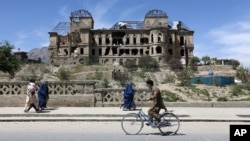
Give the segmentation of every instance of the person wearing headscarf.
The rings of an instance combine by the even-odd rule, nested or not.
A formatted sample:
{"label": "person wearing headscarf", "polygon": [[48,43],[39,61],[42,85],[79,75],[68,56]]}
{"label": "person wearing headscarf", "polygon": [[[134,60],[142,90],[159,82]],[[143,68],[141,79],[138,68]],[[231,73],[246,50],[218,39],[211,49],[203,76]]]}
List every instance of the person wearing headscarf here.
{"label": "person wearing headscarf", "polygon": [[37,101],[36,94],[37,88],[35,82],[35,80],[33,79],[31,79],[27,87],[27,93],[25,105],[24,112],[28,112],[32,107],[37,111],[35,112],[39,112],[38,106],[37,105]]}
{"label": "person wearing headscarf", "polygon": [[124,103],[120,106],[123,107],[123,110],[128,110],[135,109],[136,107],[134,100],[134,93],[135,93],[131,83],[128,83],[124,91],[124,96],[123,94],[124,98]]}
{"label": "person wearing headscarf", "polygon": [[39,104],[39,108],[42,110],[46,108],[47,108],[47,102],[49,97],[48,92],[48,87],[47,82],[43,82],[40,87],[38,91],[38,98]]}

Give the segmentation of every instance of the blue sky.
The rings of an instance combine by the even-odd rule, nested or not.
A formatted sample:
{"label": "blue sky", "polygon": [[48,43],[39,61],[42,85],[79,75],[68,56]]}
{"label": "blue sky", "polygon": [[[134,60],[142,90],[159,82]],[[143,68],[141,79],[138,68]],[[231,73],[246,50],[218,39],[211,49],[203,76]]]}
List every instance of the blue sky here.
{"label": "blue sky", "polygon": [[59,21],[69,21],[70,12],[79,9],[85,9],[91,12],[95,22],[95,28],[110,27],[119,20],[143,20],[146,13],[152,9],[159,9],[165,11],[171,21],[177,20],[181,20],[189,27],[195,31],[194,37],[195,47],[194,54],[200,57],[206,55],[213,57],[230,59],[233,58],[240,60],[244,66],[250,67],[250,7],[249,9],[250,0],[1,0],[0,11],[0,41],[7,40],[14,44],[16,48],[20,48],[24,51],[28,51],[32,49],[44,46],[48,46],[49,42],[49,37],[48,32],[54,28]]}

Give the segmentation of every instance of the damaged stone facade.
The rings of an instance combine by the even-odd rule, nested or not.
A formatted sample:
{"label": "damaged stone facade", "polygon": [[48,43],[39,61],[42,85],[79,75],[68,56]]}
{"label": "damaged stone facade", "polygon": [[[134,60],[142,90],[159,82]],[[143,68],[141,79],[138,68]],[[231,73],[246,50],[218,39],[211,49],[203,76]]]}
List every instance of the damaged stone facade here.
{"label": "damaged stone facade", "polygon": [[76,10],[70,14],[70,22],[61,22],[49,33],[50,37],[50,41],[49,50],[51,63],[59,65],[64,64],[83,64],[87,62],[94,64],[100,64],[111,65],[118,62],[121,66],[127,59],[134,59],[137,63],[140,56],[149,55],[156,59],[161,64],[166,64],[168,59],[172,57],[176,58],[180,58],[183,64],[186,64],[186,60],[192,57],[194,48],[193,39],[194,31],[185,26],[181,21],[170,22],[166,13],[160,10],[151,10],[147,12],[143,21],[121,21],[116,23],[110,28],[94,29],[94,20],[90,12],[83,10]]}

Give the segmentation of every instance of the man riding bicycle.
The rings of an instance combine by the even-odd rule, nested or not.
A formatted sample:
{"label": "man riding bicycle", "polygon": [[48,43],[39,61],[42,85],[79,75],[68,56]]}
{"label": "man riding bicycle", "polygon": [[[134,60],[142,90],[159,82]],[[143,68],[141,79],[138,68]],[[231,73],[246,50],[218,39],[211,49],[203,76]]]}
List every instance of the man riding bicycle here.
{"label": "man riding bicycle", "polygon": [[151,93],[150,97],[146,98],[145,101],[147,101],[152,100],[153,102],[153,106],[148,110],[148,114],[150,121],[154,121],[153,120],[154,117],[157,122],[158,122],[157,126],[160,126],[163,121],[162,122],[160,118],[159,117],[159,113],[161,109],[164,109],[166,113],[167,109],[168,108],[166,108],[161,95],[159,88],[157,88],[154,84],[152,80],[148,80],[147,79],[146,84],[148,88],[151,92]]}

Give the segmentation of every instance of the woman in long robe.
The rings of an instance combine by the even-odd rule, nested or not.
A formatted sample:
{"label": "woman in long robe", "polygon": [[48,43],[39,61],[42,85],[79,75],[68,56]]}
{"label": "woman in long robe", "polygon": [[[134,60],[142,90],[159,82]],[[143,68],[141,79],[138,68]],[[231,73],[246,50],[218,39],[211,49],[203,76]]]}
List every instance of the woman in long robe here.
{"label": "woman in long robe", "polygon": [[38,91],[38,95],[39,107],[41,110],[45,109],[47,107],[46,103],[47,105],[48,95],[48,89],[47,82],[43,82],[40,87]]}
{"label": "woman in long robe", "polygon": [[123,107],[123,110],[128,110],[135,109],[136,107],[134,100],[134,90],[131,83],[128,83],[124,91],[124,96],[123,94],[124,98],[124,103],[120,106]]}

